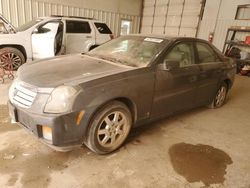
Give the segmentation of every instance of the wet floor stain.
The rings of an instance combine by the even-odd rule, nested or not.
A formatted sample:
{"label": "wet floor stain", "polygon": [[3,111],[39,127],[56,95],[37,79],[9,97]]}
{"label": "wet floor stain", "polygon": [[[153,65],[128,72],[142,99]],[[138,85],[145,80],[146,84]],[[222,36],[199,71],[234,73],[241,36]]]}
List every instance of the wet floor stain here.
{"label": "wet floor stain", "polygon": [[8,179],[8,184],[6,185],[10,186],[14,186],[16,183],[18,179],[18,174],[12,174],[9,180]]}
{"label": "wet floor stain", "polygon": [[[56,171],[60,171],[68,168],[68,163],[76,159],[81,157],[85,151],[77,150],[63,153],[63,152],[50,151],[42,152],[36,151],[35,153],[33,152],[29,155],[24,155],[24,151],[17,145],[12,145],[6,149],[0,151],[0,174],[13,174],[8,181],[7,186],[15,186],[16,182],[20,177],[20,183],[25,187],[35,187],[39,186],[44,187],[48,187],[50,180],[50,173]],[[8,155],[10,154],[15,156],[15,159],[6,160],[2,157],[7,154]],[[23,174],[18,178],[18,173]],[[32,150],[32,148],[29,149]]]}
{"label": "wet floor stain", "polygon": [[187,181],[191,183],[196,182],[203,182],[207,187],[211,184],[223,184],[225,177],[227,165],[232,164],[232,160],[228,154],[223,151],[208,145],[203,145],[201,144],[195,145],[184,143],[179,143],[174,145],[169,149],[169,153],[174,170],[179,174],[185,177]]}

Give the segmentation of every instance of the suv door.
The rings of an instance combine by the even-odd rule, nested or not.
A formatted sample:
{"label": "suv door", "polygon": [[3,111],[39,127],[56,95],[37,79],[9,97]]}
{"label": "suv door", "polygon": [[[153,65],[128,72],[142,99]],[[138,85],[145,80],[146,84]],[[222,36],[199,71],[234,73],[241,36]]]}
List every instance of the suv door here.
{"label": "suv door", "polygon": [[222,78],[224,63],[219,57],[217,54],[207,43],[203,42],[196,42],[196,47],[198,58],[198,62],[200,70],[200,72],[198,86],[196,102],[200,105],[205,104],[212,100],[218,88],[217,89],[221,76]]}
{"label": "suv door", "polygon": [[113,36],[112,32],[109,28],[105,23],[97,22],[93,22],[95,27],[97,31],[95,32],[96,34],[96,44],[99,45],[104,43],[108,41],[113,38]]}
{"label": "suv door", "polygon": [[165,60],[172,61],[180,61],[180,67],[173,70],[167,70],[157,69],[156,71],[155,92],[153,102],[152,115],[155,116],[161,116],[161,115],[174,113],[174,112],[193,107],[196,93],[198,76],[199,74],[199,67],[195,62],[195,58],[194,47],[193,42],[186,41],[184,42],[180,42],[175,45],[166,55],[164,59],[161,63]]}
{"label": "suv door", "polygon": [[54,56],[60,51],[62,44],[62,35],[61,29],[63,28],[63,24],[60,20],[56,20],[54,21],[50,21],[46,23],[41,25],[33,31],[31,38],[32,48],[33,59],[37,59],[53,57]]}
{"label": "suv door", "polygon": [[92,45],[95,44],[95,38],[94,31],[92,27],[89,23],[88,21],[72,20],[66,20],[66,52],[67,54],[72,53],[74,53],[87,52]]}

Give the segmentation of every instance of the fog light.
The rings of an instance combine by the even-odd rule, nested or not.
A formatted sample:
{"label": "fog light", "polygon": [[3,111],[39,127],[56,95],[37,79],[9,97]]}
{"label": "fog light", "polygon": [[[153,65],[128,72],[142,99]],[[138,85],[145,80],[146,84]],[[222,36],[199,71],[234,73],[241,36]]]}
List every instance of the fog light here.
{"label": "fog light", "polygon": [[42,130],[43,136],[44,139],[52,141],[52,129],[50,127],[46,126],[42,126]]}

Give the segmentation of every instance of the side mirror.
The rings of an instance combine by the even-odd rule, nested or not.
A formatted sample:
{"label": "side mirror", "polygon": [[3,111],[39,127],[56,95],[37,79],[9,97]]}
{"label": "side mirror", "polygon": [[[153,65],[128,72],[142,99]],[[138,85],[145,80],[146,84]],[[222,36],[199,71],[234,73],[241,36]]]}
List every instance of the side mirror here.
{"label": "side mirror", "polygon": [[180,63],[179,61],[171,60],[166,59],[165,61],[164,59],[164,62],[158,65],[158,66],[160,70],[164,70],[168,71],[175,70],[179,68],[180,68]]}
{"label": "side mirror", "polygon": [[37,34],[38,32],[38,28],[35,28],[32,33],[33,34]]}

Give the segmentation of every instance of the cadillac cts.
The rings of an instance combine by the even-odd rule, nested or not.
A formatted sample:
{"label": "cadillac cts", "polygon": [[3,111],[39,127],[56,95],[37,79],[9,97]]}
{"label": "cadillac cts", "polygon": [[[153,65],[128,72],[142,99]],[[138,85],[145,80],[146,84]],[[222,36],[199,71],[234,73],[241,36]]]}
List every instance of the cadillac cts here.
{"label": "cadillac cts", "polygon": [[103,154],[111,152],[120,147],[127,137],[132,127],[185,110],[204,105],[214,108],[221,107],[225,102],[228,92],[232,86],[236,70],[235,63],[230,59],[226,58],[213,46],[203,40],[191,38],[156,36],[129,35],[117,38],[85,54],[63,56],[36,62],[24,64],[18,71],[17,76],[9,90],[9,112],[12,119],[31,132],[45,143],[57,150],[69,150],[76,146],[84,144],[96,153]]}

